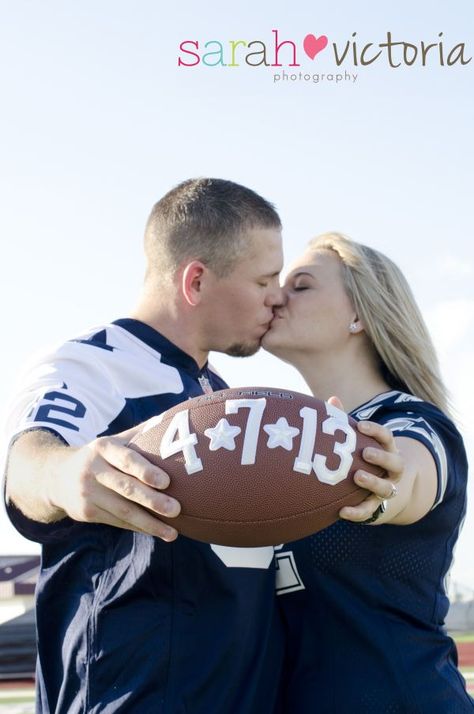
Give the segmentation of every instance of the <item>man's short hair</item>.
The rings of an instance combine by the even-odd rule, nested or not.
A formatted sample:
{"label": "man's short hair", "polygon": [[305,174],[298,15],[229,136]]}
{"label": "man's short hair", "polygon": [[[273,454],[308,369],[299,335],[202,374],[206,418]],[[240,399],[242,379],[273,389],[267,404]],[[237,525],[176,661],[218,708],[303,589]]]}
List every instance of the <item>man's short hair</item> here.
{"label": "man's short hair", "polygon": [[281,228],[281,221],[273,205],[250,189],[230,181],[212,178],[199,178],[185,181],[176,186],[154,205],[147,223],[145,233],[145,250],[148,261],[148,274],[174,275],[179,266],[187,260],[200,260],[220,277],[228,274],[246,249],[245,231],[255,228]]}

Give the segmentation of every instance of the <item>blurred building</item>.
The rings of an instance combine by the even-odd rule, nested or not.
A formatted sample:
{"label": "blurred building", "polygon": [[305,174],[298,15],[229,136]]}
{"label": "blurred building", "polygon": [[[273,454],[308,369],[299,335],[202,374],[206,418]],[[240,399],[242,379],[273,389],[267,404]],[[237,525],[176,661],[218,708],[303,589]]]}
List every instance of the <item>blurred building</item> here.
{"label": "blurred building", "polygon": [[0,624],[21,615],[34,606],[34,597],[36,581],[39,573],[40,555],[19,555],[17,556],[0,556]]}
{"label": "blurred building", "polygon": [[30,678],[34,676],[36,653],[36,635],[34,601],[34,593],[40,565],[40,556],[0,556],[0,680],[14,680]]}

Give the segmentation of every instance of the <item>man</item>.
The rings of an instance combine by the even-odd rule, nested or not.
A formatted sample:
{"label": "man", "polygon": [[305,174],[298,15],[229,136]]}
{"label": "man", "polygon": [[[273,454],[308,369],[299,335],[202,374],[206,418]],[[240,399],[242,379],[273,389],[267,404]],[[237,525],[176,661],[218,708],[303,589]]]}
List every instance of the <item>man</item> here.
{"label": "man", "polygon": [[[275,574],[272,548],[226,548],[188,540],[158,518],[179,514],[179,504],[162,492],[170,481],[165,473],[125,446],[138,424],[186,399],[227,385],[206,363],[210,349],[242,357],[255,353],[281,299],[279,276],[282,266],[281,223],[270,203],[243,186],[217,179],[198,179],[181,183],[154,206],[145,231],[146,273],[142,294],[132,317],[117,320],[65,344],[35,369],[14,410],[6,492],[9,517],[22,534],[43,544],[42,569],[37,589],[38,655],[38,712],[63,714],[123,712],[137,714],[269,714],[274,711],[282,656],[282,634],[274,597]],[[358,509],[352,509],[355,521],[367,517],[381,501],[373,497]]]}
{"label": "man", "polygon": [[243,356],[256,352],[273,316],[273,306],[280,302],[279,274],[282,267],[281,223],[273,207],[253,191],[225,180],[202,179],[183,182],[153,207],[145,232],[147,267],[142,294],[131,318],[119,320],[63,345],[37,368],[18,401],[13,420],[17,436],[10,452],[7,486],[8,513],[21,533],[43,544],[42,570],[37,590],[38,628],[38,711],[67,714],[101,712],[240,713],[272,711],[281,657],[281,634],[275,612],[272,549],[226,549],[176,537],[176,531],[158,520],[160,514],[177,515],[180,506],[160,491],[168,484],[168,476],[125,446],[136,425],[179,402],[207,390],[225,388],[227,384],[206,364],[210,349]]}

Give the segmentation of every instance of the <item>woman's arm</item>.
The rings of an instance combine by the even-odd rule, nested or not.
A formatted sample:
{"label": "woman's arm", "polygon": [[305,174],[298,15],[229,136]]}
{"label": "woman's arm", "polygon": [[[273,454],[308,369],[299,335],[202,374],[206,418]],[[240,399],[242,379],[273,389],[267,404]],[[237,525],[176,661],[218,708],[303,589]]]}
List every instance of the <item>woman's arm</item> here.
{"label": "woman's arm", "polygon": [[[358,427],[361,432],[375,438],[383,448],[374,450],[369,448],[364,450],[364,458],[367,462],[380,465],[387,470],[387,478],[375,477],[361,470],[356,473],[355,482],[371,491],[374,495],[370,496],[357,508],[346,507],[340,511],[341,518],[361,523],[370,517],[380,505],[382,499],[388,499],[385,504],[386,510],[378,516],[373,525],[391,524],[406,525],[413,523],[425,516],[432,508],[436,498],[437,486],[437,474],[435,462],[430,452],[420,441],[406,437],[394,437],[388,428],[373,422],[359,422]],[[396,484],[396,494],[391,498],[392,484]]]}

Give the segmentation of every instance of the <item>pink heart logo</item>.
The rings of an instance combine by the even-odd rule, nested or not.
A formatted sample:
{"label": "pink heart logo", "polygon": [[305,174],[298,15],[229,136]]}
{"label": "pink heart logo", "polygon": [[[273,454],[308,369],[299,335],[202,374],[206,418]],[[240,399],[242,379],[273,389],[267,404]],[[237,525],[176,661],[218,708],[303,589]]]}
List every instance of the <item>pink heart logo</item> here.
{"label": "pink heart logo", "polygon": [[327,36],[323,35],[318,38],[312,34],[308,34],[304,39],[303,45],[305,53],[312,61],[318,53],[325,49],[328,43],[328,39]]}

